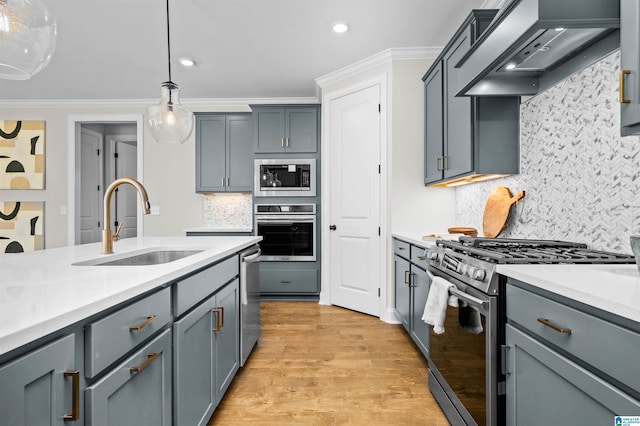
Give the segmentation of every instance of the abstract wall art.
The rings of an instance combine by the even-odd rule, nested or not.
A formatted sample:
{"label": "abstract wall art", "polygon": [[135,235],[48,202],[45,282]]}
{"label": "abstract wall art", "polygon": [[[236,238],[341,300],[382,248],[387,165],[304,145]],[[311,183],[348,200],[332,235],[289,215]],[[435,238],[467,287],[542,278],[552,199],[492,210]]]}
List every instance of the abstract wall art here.
{"label": "abstract wall art", "polygon": [[45,121],[22,121],[0,120],[0,189],[45,189]]}
{"label": "abstract wall art", "polygon": [[34,202],[2,201],[0,204],[0,254],[9,253],[18,253],[44,249],[44,202]]}

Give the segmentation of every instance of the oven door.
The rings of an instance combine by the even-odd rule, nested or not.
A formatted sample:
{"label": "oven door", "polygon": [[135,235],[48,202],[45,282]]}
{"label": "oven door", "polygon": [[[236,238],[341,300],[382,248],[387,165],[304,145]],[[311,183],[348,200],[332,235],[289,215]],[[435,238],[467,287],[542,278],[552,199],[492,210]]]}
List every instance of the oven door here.
{"label": "oven door", "polygon": [[256,235],[264,237],[260,244],[262,253],[260,261],[316,261],[315,251],[316,241],[316,220],[315,216],[298,215],[266,215],[262,216],[256,216]]}
{"label": "oven door", "polygon": [[[458,298],[458,307],[447,307],[443,334],[435,334],[431,328],[430,335],[429,384],[434,395],[452,424],[473,425],[495,425],[502,424],[499,420],[499,399],[505,396],[498,396],[498,350],[499,334],[497,297],[491,297],[464,284],[454,282],[454,287],[450,289],[450,293]],[[450,283],[452,278],[446,278]]]}

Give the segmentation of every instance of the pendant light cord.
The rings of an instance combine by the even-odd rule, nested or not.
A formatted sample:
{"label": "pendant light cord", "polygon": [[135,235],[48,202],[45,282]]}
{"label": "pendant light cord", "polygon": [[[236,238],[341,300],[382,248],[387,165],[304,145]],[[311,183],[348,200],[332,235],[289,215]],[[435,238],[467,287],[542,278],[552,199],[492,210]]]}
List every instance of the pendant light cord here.
{"label": "pendant light cord", "polygon": [[171,62],[170,41],[170,31],[169,10],[169,0],[166,0],[166,7],[167,29],[167,36],[168,58],[168,67],[169,79],[170,83],[172,81],[171,74]]}

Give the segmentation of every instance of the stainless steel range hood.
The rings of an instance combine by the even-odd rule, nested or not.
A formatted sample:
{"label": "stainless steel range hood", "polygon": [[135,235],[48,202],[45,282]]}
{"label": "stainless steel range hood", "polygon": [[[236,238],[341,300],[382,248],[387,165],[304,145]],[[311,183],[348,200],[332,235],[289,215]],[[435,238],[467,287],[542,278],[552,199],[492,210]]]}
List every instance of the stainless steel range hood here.
{"label": "stainless steel range hood", "polygon": [[487,96],[516,95],[534,95],[573,73],[589,65],[610,53],[619,47],[620,8],[618,0],[512,0],[500,10],[488,28],[456,66],[459,70],[463,88],[457,95]]}

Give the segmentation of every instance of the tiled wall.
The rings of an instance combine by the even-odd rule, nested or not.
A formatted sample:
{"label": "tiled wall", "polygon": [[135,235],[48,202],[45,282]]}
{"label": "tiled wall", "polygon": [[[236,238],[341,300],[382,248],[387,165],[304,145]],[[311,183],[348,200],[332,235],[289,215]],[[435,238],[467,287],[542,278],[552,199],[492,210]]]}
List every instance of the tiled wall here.
{"label": "tiled wall", "polygon": [[252,229],[252,198],[251,194],[223,194],[219,195],[208,195],[204,197],[203,212],[203,226],[206,227],[220,229],[232,229],[243,228]]}
{"label": "tiled wall", "polygon": [[490,191],[498,185],[509,187],[514,194],[521,190],[526,190],[526,197],[512,208],[510,220],[500,237],[554,239],[583,242],[596,249],[630,253],[629,236],[633,233],[640,233],[640,137],[620,137],[618,90],[618,77],[620,56],[617,52],[522,104],[520,126],[521,174],[503,179],[460,187],[456,191],[456,225],[477,227],[481,235],[483,210]]}

